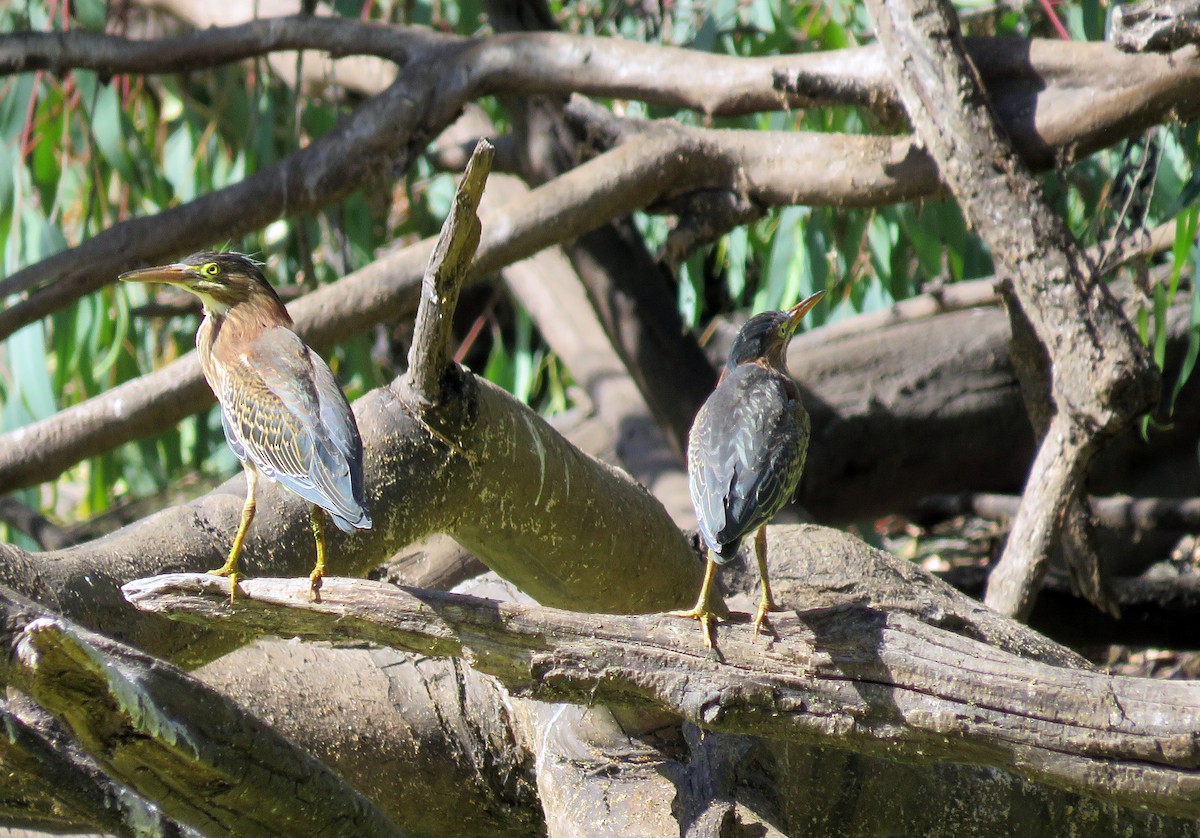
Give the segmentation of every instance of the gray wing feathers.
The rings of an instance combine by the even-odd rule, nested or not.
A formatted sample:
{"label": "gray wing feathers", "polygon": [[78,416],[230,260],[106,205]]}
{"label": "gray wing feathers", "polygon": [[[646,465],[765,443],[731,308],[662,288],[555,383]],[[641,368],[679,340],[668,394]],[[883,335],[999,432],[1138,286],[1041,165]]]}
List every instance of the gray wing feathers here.
{"label": "gray wing feathers", "polygon": [[228,441],[240,460],[249,459],[264,475],[279,482],[298,495],[328,511],[339,529],[369,528],[372,523],[363,503],[361,480],[361,443],[352,413],[328,366],[289,330],[275,327],[262,333],[243,356],[226,371],[222,393],[223,423]]}
{"label": "gray wing feathers", "polygon": [[[754,379],[750,370],[736,369],[701,408],[689,440],[689,485],[702,536],[719,560],[728,560],[735,555],[741,540],[775,515],[794,493],[807,449],[809,430],[808,418],[791,383],[781,379]],[[773,440],[773,447],[763,446],[763,439]],[[714,423],[709,414],[721,418]]]}

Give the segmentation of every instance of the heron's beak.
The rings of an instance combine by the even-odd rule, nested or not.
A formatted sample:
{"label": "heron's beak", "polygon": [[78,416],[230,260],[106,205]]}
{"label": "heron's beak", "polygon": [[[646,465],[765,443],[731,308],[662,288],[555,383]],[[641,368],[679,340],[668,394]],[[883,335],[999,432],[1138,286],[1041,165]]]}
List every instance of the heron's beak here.
{"label": "heron's beak", "polygon": [[196,271],[185,265],[178,263],[168,265],[144,268],[123,273],[118,277],[120,281],[166,284],[187,288],[201,277]]}
{"label": "heron's beak", "polygon": [[825,291],[821,290],[798,303],[788,311],[788,332],[789,336],[794,333],[800,322],[803,318],[825,295]]}

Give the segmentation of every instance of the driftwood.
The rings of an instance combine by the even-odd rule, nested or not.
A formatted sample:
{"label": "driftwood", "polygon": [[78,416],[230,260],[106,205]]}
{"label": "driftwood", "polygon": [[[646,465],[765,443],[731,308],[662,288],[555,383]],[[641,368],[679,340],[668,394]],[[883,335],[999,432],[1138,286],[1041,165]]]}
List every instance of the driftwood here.
{"label": "driftwood", "polygon": [[1027,617],[1052,552],[1065,532],[1071,533],[1067,555],[1081,563],[1077,574],[1098,604],[1106,602],[1084,526],[1063,527],[1069,517],[1082,518],[1076,501],[1089,464],[1105,440],[1125,429],[1156,402],[1160,380],[1146,348],[1058,215],[1052,209],[993,116],[982,83],[966,55],[952,7],[938,0],[872,0],[870,7],[895,82],[917,135],[921,137],[971,224],[991,248],[1013,325],[1015,365],[1040,442],[1008,544],[989,581],[987,603],[1003,613]]}
{"label": "driftwood", "polygon": [[688,626],[666,616],[596,616],[350,580],[331,580],[322,603],[304,604],[300,581],[258,579],[247,583],[247,601],[229,610],[227,584],[209,577],[176,575],[127,584],[125,593],[137,606],[182,619],[229,624],[258,633],[369,641],[427,655],[459,657],[521,694],[544,700],[668,710],[705,728],[812,744],[838,742],[861,752],[920,761],[950,760],[1000,765],[1044,782],[1183,817],[1199,817],[1200,755],[1192,734],[1200,720],[1200,685],[1111,676],[1023,659],[961,633],[933,627],[908,615],[852,605],[773,616],[774,638],[755,637],[747,624],[725,624],[717,631],[715,660]]}
{"label": "driftwood", "polygon": [[[271,727],[171,666],[75,625],[12,593],[0,590],[0,647],[0,681],[26,694],[55,717],[109,775],[136,791],[125,800],[124,824],[130,833],[138,831],[137,816],[163,813],[209,835],[276,835],[282,832],[310,835],[402,835],[369,801],[311,755],[277,734]],[[140,793],[155,804],[143,813],[132,810]]]}

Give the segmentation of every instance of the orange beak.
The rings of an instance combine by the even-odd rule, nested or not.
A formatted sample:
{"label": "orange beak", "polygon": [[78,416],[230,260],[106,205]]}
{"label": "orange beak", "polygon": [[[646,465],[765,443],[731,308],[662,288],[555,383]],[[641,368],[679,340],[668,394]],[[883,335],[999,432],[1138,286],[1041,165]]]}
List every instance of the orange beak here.
{"label": "orange beak", "polygon": [[825,291],[821,290],[798,303],[788,311],[788,335],[793,334],[803,318],[825,295]]}
{"label": "orange beak", "polygon": [[201,277],[194,269],[182,264],[176,263],[168,265],[151,267],[125,272],[117,278],[122,281],[166,284],[187,287]]}

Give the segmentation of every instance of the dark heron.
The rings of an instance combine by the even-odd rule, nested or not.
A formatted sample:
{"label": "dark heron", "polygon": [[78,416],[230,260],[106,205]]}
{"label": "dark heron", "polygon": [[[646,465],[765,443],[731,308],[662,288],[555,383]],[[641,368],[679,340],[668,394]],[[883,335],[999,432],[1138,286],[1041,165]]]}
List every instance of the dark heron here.
{"label": "dark heron", "polygon": [[797,387],[788,374],[783,354],[799,323],[823,295],[823,291],[810,296],[786,312],[767,312],[754,316],[738,332],[716,388],[698,412],[689,436],[688,461],[690,491],[703,541],[708,551],[705,575],[696,605],[690,610],[671,614],[699,620],[706,645],[711,646],[711,597],[716,567],[736,556],[743,538],[756,530],[755,550],[763,594],[753,622],[757,634],[768,612],[776,609],[770,589],[766,558],[766,523],[791,499],[797,487],[805,461],[811,426]]}
{"label": "dark heron", "polygon": [[196,336],[197,350],[206,380],[219,401],[225,438],[246,471],[247,492],[240,523],[226,562],[212,573],[230,578],[232,596],[237,586],[239,553],[255,512],[257,475],[279,483],[309,502],[317,560],[310,577],[310,589],[315,597],[326,569],[322,508],[344,532],[372,527],[363,494],[363,450],[358,428],[347,401],[328,365],[297,336],[286,308],[255,262],[242,254],[202,251],[173,264],[123,273],[120,280],[168,284],[182,288],[201,298],[205,314]]}

